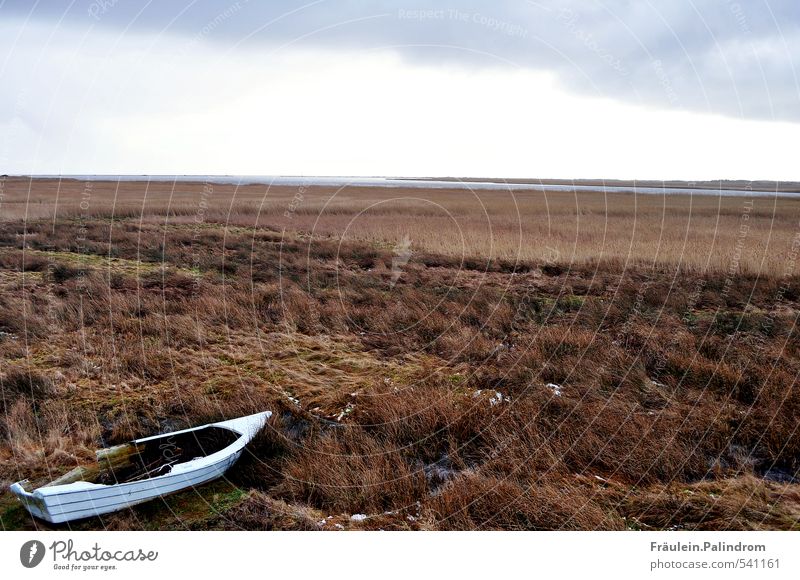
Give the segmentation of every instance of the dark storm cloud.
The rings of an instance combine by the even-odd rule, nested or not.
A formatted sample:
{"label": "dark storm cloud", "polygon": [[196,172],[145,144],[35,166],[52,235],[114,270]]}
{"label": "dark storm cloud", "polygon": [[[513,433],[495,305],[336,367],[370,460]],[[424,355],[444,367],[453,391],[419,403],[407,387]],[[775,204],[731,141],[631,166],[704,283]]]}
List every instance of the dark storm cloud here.
{"label": "dark storm cloud", "polygon": [[5,2],[0,9],[1,19],[73,28],[79,31],[106,30],[188,36],[204,42],[255,48],[260,45],[365,50],[392,49],[416,64],[517,67],[552,71],[562,83],[577,92],[648,105],[717,113],[746,118],[800,120],[800,91],[795,66],[800,60],[800,4],[795,0],[729,0],[581,1],[465,1],[444,3],[428,1],[248,1],[222,2],[179,0],[77,0],[66,11],[62,2]]}

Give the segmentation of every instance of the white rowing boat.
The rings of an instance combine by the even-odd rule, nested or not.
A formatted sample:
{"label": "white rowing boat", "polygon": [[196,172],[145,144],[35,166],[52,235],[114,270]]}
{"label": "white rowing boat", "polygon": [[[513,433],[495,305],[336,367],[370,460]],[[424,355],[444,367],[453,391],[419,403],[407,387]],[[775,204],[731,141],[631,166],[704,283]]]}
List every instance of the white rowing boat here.
{"label": "white rowing boat", "polygon": [[240,457],[245,447],[265,424],[272,413],[268,411],[244,417],[136,440],[126,444],[97,451],[97,465],[76,468],[67,474],[32,491],[27,490],[29,480],[14,483],[10,488],[32,515],[52,523],[59,523],[108,513],[210,481],[219,477]]}

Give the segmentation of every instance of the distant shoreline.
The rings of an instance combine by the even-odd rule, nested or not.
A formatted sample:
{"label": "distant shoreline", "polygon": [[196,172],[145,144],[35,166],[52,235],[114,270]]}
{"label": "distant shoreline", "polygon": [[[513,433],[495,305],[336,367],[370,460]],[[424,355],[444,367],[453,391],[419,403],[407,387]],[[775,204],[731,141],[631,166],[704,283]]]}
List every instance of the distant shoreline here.
{"label": "distant shoreline", "polygon": [[591,192],[654,195],[695,195],[741,197],[749,195],[761,197],[776,195],[786,198],[800,197],[800,182],[727,180],[707,181],[605,180],[578,179],[574,180],[548,179],[518,179],[434,177],[415,178],[395,177],[282,176],[254,175],[88,175],[26,175],[2,176],[3,179],[14,179],[44,181],[48,180],[106,182],[155,182],[208,183],[239,186],[266,185],[270,187],[348,187],[481,190],[488,191]]}
{"label": "distant shoreline", "polygon": [[800,193],[800,182],[794,181],[748,180],[647,180],[595,179],[511,178],[507,179],[490,177],[482,178],[449,177],[395,178],[401,180],[405,179],[460,182],[485,182],[534,185],[573,185],[611,188],[618,187],[633,188],[637,187],[660,188],[701,189],[705,190],[714,189],[748,191],[790,193]]}

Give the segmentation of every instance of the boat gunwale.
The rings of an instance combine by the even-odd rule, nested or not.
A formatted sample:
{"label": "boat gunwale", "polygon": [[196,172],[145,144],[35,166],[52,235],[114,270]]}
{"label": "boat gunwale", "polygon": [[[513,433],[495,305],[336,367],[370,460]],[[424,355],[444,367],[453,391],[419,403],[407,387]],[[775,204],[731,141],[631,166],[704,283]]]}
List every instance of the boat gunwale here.
{"label": "boat gunwale", "polygon": [[[94,502],[95,500],[91,498],[81,500],[55,503],[46,503],[47,513],[53,516],[66,515],[84,510],[73,510],[69,511],[63,510],[59,510],[59,508],[87,502]],[[164,493],[157,493],[151,498],[138,499],[133,503],[126,505],[133,505],[159,497],[164,496],[181,491],[187,487],[194,485],[193,483],[189,483],[186,487]],[[208,469],[211,471],[217,470],[220,463],[224,463],[228,458],[224,458],[210,465],[203,467],[194,472],[189,473],[198,473],[202,470]],[[117,494],[112,494],[96,499],[114,498]],[[157,489],[148,489],[144,488],[140,491],[147,492],[152,492]],[[200,485],[211,480],[205,480],[195,485]],[[119,486],[106,486],[107,488],[114,489]],[[204,474],[200,477],[205,477],[210,474]],[[69,495],[69,493],[61,494],[62,495]],[[151,481],[156,480],[154,477]],[[103,507],[111,507],[109,506],[100,506]]]}
{"label": "boat gunwale", "polygon": [[[257,416],[264,416],[264,423],[272,414],[269,410],[248,416],[194,427],[135,440],[123,445],[132,445],[180,434],[188,433],[210,427],[216,427],[226,429],[240,435],[231,444],[209,455],[196,458],[177,464],[167,473],[158,476],[137,481],[124,482],[113,484],[100,484],[87,481],[80,481],[52,486],[44,485],[28,491],[24,484],[29,482],[28,478],[17,482],[10,487],[17,486],[24,494],[27,499],[35,498],[45,500],[50,497],[64,496],[79,493],[90,493],[110,489],[123,489],[127,487],[140,486],[149,482],[158,482],[170,477],[185,476],[197,470],[217,464],[244,448],[255,433],[251,434],[230,425],[238,422],[243,423],[245,419]],[[208,463],[200,466],[195,465],[192,469],[183,468],[176,471],[175,467],[191,465],[193,462],[212,460]],[[81,483],[85,484],[82,489],[64,489]],[[249,434],[250,438],[244,441]],[[230,449],[238,446],[238,449]]]}
{"label": "boat gunwale", "polygon": [[133,445],[153,441],[158,439],[167,438],[171,436],[189,433],[211,427],[226,429],[235,433],[238,433],[240,437],[246,435],[241,431],[225,424],[235,420],[227,421],[207,424],[190,428],[146,437],[133,440],[126,444]]}

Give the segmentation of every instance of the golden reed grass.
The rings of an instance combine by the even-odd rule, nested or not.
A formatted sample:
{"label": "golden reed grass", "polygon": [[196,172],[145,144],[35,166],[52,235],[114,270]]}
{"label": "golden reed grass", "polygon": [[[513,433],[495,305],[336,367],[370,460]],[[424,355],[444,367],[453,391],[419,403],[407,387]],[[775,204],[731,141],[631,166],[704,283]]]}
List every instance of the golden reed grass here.
{"label": "golden reed grass", "polygon": [[680,266],[686,272],[792,275],[795,263],[792,246],[800,241],[800,200],[769,197],[739,197],[634,195],[625,193],[504,191],[432,189],[302,187],[158,182],[100,182],[6,178],[0,213],[0,220],[54,220],[61,217],[92,219],[116,218],[148,222],[223,224],[233,227],[260,227],[335,239],[365,241],[390,248],[406,242],[412,251],[432,252],[457,257],[521,261],[549,261],[570,264],[613,262],[631,266],[650,265]]}

